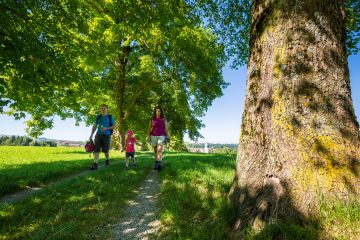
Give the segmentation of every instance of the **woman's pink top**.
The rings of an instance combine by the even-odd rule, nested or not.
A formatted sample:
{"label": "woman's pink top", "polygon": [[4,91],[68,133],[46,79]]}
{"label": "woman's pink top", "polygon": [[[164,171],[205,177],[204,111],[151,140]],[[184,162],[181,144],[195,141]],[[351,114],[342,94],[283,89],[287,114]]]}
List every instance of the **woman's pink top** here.
{"label": "woman's pink top", "polygon": [[165,128],[165,119],[163,118],[158,118],[154,117],[152,120],[152,128],[151,135],[156,136],[164,136],[166,135]]}

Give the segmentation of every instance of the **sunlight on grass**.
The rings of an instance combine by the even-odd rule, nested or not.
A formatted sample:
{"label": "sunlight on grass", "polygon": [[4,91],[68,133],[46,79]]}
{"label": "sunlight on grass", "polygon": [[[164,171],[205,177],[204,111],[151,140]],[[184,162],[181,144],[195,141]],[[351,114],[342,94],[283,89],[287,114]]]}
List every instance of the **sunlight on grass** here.
{"label": "sunlight on grass", "polygon": [[0,209],[0,218],[9,218],[13,217],[14,213],[15,215],[15,210],[14,206],[10,205],[8,205],[4,206],[4,207]]}
{"label": "sunlight on grass", "polygon": [[[92,157],[85,153],[84,148],[74,147],[41,147],[19,146],[0,146],[0,197],[21,190],[31,187],[37,187],[66,176],[89,169],[89,168],[92,163]],[[110,153],[112,159],[123,157],[117,150]],[[104,158],[102,153],[100,161],[101,163]]]}
{"label": "sunlight on grass", "polygon": [[37,197],[33,197],[32,199],[32,203],[37,205],[42,203],[42,200],[41,199]]}
{"label": "sunlight on grass", "polygon": [[324,202],[321,206],[320,210],[323,228],[324,228],[323,232],[326,234],[330,234],[335,237],[339,239],[355,239],[360,236],[360,201],[352,201],[346,204],[336,201],[330,201]]}
{"label": "sunlight on grass", "polygon": [[32,223],[28,225],[20,227],[18,230],[18,233],[17,231],[16,236],[17,236],[21,237],[20,236],[24,235],[25,232],[26,234],[27,235],[31,237],[32,233],[36,231],[39,227],[42,224],[39,222],[35,222],[37,223]]}
{"label": "sunlight on grass", "polygon": [[226,194],[231,184],[234,172],[235,155],[189,154],[184,153],[173,155],[168,158],[168,162],[165,161],[166,165],[161,175],[162,183],[160,198],[162,209],[160,216],[162,227],[156,239],[224,239],[226,236],[227,218],[231,218],[228,213],[230,207],[226,200]]}
{"label": "sunlight on grass", "polygon": [[89,198],[89,197],[85,195],[80,195],[82,196],[72,196],[66,201],[69,202],[73,202],[82,201]]}
{"label": "sunlight on grass", "polygon": [[93,176],[88,176],[87,179],[89,182],[94,183],[101,183],[99,179],[98,179]]}
{"label": "sunlight on grass", "polygon": [[170,225],[174,223],[174,216],[170,211],[166,210],[161,216],[161,222],[165,223],[165,225]]}
{"label": "sunlight on grass", "polygon": [[89,175],[83,175],[50,187],[22,201],[6,205],[0,205],[0,238],[12,239],[110,239],[110,229],[102,227],[118,221],[127,205],[128,200],[135,196],[134,190],[141,184],[150,170],[153,163],[151,159],[141,159],[140,167],[128,173],[118,165],[113,165],[95,172],[89,172]]}

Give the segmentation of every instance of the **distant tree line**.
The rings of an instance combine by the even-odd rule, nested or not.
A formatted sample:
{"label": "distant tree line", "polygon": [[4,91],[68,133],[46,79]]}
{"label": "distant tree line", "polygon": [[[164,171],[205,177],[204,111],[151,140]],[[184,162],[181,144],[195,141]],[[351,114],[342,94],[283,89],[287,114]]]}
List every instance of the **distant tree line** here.
{"label": "distant tree line", "polygon": [[0,145],[3,146],[44,146],[57,147],[57,143],[54,141],[49,140],[43,141],[39,141],[35,139],[31,138],[27,136],[17,136],[13,135],[9,136],[5,135],[1,135],[3,136],[0,136]]}
{"label": "distant tree line", "polygon": [[[237,153],[237,150],[238,144],[228,144],[212,143],[208,143],[208,146],[207,144],[210,153],[223,153],[228,154]],[[186,147],[189,149],[190,148],[204,148],[205,144],[203,143],[186,143]]]}
{"label": "distant tree line", "polygon": [[[212,143],[208,143],[208,148],[222,148],[237,149],[238,145],[239,144],[228,144]],[[186,147],[189,148],[203,148],[205,144],[203,143],[186,143]]]}
{"label": "distant tree line", "polygon": [[236,154],[237,152],[237,148],[231,148],[227,146],[223,146],[218,148],[214,147],[216,148],[212,148],[208,151],[211,153],[217,153],[232,154]]}

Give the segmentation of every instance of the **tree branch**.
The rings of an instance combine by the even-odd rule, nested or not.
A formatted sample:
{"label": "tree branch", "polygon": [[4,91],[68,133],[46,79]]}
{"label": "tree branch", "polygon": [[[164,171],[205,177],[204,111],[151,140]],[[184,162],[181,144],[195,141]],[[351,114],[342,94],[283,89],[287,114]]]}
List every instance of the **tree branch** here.
{"label": "tree branch", "polygon": [[161,81],[151,81],[147,82],[142,86],[141,87],[136,93],[132,99],[130,103],[125,111],[124,117],[124,121],[126,121],[128,118],[131,112],[130,109],[132,109],[134,106],[136,102],[144,91],[148,89],[154,84],[159,84],[167,82],[175,81],[175,79],[173,77],[169,76],[168,77]]}

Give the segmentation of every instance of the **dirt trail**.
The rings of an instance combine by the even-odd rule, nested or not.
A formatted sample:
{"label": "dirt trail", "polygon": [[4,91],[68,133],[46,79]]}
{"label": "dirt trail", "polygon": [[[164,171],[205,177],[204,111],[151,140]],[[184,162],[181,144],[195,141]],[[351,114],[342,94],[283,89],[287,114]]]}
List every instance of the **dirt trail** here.
{"label": "dirt trail", "polygon": [[142,184],[139,189],[135,191],[137,195],[136,199],[129,201],[129,205],[125,212],[124,217],[116,224],[112,226],[113,230],[112,239],[119,239],[123,240],[132,239],[148,239],[149,235],[154,233],[158,230],[160,226],[160,222],[156,218],[159,208],[157,204],[157,199],[159,191],[159,179],[157,171],[151,171]]}

